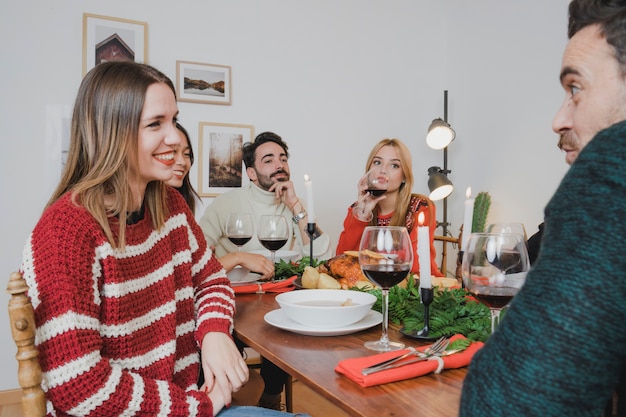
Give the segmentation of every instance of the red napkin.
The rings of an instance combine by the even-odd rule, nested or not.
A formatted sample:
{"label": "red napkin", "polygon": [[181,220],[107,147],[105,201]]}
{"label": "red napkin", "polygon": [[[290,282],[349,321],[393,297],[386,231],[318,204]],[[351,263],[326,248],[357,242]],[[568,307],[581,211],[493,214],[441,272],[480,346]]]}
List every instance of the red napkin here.
{"label": "red napkin", "polygon": [[246,285],[237,286],[233,287],[235,294],[240,294],[263,293],[269,292],[272,293],[278,293],[287,292],[295,289],[294,281],[299,277],[295,275],[290,278],[276,282],[263,282]]}
{"label": "red napkin", "polygon": [[[405,348],[404,350],[388,352],[364,357],[353,358],[340,361],[335,369],[335,371],[344,375],[360,385],[364,387],[368,387],[412,378],[428,374],[436,371],[440,365],[438,360],[428,360],[419,362],[409,365],[365,375],[361,374],[362,369],[380,362],[399,356],[409,351]],[[462,352],[441,358],[444,364],[443,369],[453,369],[468,366],[473,356],[484,344],[481,342],[472,342],[468,348]],[[451,337],[451,342],[458,339],[466,339],[461,334]],[[416,356],[410,356],[402,361],[412,360]],[[429,346],[425,346],[418,348],[419,352],[424,350]]]}

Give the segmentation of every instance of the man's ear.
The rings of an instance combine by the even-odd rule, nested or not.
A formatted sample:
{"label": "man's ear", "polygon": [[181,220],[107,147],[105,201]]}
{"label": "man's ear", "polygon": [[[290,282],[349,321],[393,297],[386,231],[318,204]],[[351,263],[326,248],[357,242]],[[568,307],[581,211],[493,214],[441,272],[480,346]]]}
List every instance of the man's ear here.
{"label": "man's ear", "polygon": [[255,182],[257,179],[256,171],[251,167],[247,167],[246,170],[246,172],[249,178],[252,182]]}

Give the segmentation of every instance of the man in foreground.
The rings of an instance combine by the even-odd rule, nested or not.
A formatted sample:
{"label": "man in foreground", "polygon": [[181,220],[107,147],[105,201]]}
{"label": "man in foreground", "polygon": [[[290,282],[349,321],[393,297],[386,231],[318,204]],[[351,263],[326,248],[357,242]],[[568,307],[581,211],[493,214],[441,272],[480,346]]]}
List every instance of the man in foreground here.
{"label": "man in foreground", "polygon": [[[626,221],[626,18],[626,0],[573,0],[569,7],[569,42],[564,53],[560,79],[567,96],[554,121],[553,128],[561,137],[560,146],[566,153],[566,161],[572,165],[545,211],[545,227],[540,256],[529,273],[525,284],[513,301],[503,321],[484,347],[474,358],[465,381],[461,402],[460,416],[600,416],[616,389],[620,393],[623,408],[626,358]],[[618,409],[619,416],[625,414],[626,410]]]}

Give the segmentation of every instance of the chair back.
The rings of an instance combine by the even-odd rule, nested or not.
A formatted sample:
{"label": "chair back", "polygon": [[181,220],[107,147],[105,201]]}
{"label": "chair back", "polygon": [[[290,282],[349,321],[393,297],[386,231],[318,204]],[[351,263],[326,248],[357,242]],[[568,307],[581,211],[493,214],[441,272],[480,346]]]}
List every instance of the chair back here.
{"label": "chair back", "polygon": [[9,317],[12,336],[17,348],[16,358],[18,362],[18,381],[22,391],[22,408],[24,417],[41,417],[46,415],[46,401],[44,392],[41,387],[42,377],[42,371],[38,359],[38,354],[35,344],[35,329],[34,309],[28,297],[28,287],[20,272],[13,272],[10,277],[6,292],[10,294],[9,307]]}

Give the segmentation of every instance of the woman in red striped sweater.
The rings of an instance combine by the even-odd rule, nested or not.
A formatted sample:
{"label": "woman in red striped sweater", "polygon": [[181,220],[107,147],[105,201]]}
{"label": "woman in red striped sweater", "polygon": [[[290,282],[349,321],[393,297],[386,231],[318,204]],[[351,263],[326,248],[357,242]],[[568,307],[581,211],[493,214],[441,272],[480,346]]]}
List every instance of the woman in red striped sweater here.
{"label": "woman in red striped sweater", "polygon": [[[25,246],[22,269],[30,288],[29,295],[35,308],[39,356],[43,371],[49,415],[111,416],[116,415],[155,416],[225,416],[276,415],[272,410],[229,407],[231,395],[247,381],[248,369],[230,335],[233,328],[234,295],[221,265],[207,248],[203,235],[185,201],[177,191],[163,184],[173,176],[174,151],[181,141],[175,126],[178,112],[173,84],[165,75],[150,66],[128,62],[111,62],[98,65],[87,74],[80,86],[74,110],[68,159],[62,178]],[[207,382],[200,388],[197,381],[201,367]]]}

